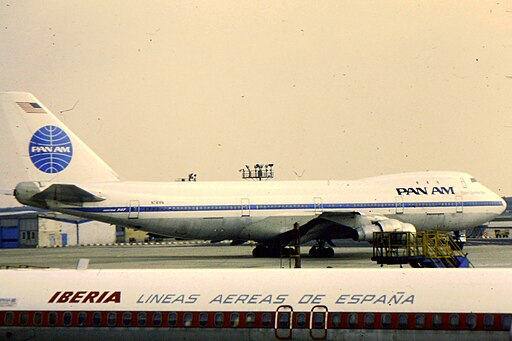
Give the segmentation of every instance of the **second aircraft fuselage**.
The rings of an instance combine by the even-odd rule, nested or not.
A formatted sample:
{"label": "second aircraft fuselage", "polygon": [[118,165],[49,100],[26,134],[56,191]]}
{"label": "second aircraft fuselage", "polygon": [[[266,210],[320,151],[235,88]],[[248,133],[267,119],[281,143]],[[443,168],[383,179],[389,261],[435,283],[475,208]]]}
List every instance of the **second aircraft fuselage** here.
{"label": "second aircraft fuselage", "polygon": [[[505,210],[505,203],[500,197],[479,183],[468,174],[451,172],[420,172],[376,177],[351,181],[274,181],[252,182],[128,182],[80,183],[76,185],[106,200],[79,204],[45,201],[48,209],[114,224],[133,227],[158,234],[180,238],[218,240],[226,239],[268,241],[293,228],[294,222],[302,225],[319,216],[326,215],[348,230],[370,223],[379,217],[391,218],[414,225],[417,230],[458,230],[480,225],[492,219]],[[24,203],[37,206],[23,197],[23,193],[17,193],[18,200]],[[340,228],[339,238],[347,236],[347,232]]]}

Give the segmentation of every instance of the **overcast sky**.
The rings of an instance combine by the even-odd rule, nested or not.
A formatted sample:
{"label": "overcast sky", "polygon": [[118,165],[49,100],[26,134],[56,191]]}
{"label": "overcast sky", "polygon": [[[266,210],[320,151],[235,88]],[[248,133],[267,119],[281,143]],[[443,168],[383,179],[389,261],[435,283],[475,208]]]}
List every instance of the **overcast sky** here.
{"label": "overcast sky", "polygon": [[[507,1],[439,1],[435,2],[341,1],[24,1],[0,1],[0,90],[31,91],[126,180],[170,181],[194,171],[200,180],[240,180],[239,170],[245,163],[276,163],[277,180],[297,179],[304,170],[302,179],[351,179],[397,172],[431,170],[456,170],[471,173],[487,186],[503,195],[512,195],[512,164],[508,153],[512,144],[512,4]],[[78,101],[73,111],[57,114],[72,107]]]}

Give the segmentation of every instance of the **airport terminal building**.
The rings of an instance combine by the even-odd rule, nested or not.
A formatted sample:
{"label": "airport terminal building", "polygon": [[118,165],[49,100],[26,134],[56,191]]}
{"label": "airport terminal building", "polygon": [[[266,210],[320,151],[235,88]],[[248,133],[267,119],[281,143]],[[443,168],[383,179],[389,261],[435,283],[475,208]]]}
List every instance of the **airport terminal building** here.
{"label": "airport terminal building", "polygon": [[110,244],[116,242],[116,227],[108,224],[94,221],[86,221],[80,222],[68,220],[57,219],[33,212],[23,212],[21,207],[19,210],[6,212],[0,208],[1,217],[0,215],[0,248],[19,248],[42,247],[53,247],[77,245],[98,244]]}
{"label": "airport terminal building", "polygon": [[512,228],[512,197],[503,197],[507,204],[507,208],[504,213],[495,219],[486,226],[484,231],[482,231],[482,237],[491,238],[511,238],[512,236],[511,232]]}

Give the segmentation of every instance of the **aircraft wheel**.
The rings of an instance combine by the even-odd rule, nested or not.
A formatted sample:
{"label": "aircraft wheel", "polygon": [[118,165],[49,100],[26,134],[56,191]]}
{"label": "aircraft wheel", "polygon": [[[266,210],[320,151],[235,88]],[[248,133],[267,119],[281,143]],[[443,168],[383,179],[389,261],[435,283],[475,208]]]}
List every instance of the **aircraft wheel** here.
{"label": "aircraft wheel", "polygon": [[280,257],[280,248],[273,247],[268,245],[259,245],[254,248],[252,252],[253,256],[257,258],[266,257],[273,258]]}
{"label": "aircraft wheel", "polygon": [[253,249],[252,253],[253,257],[258,258],[264,257],[265,255],[265,248],[262,246],[257,246]]}
{"label": "aircraft wheel", "polygon": [[297,255],[297,253],[295,249],[294,248],[286,247],[282,249],[281,254],[283,256]]}
{"label": "aircraft wheel", "polygon": [[311,247],[308,253],[310,257],[314,258],[318,258],[318,256],[320,252],[319,253],[319,248],[316,246],[312,246],[314,247]]}
{"label": "aircraft wheel", "polygon": [[309,251],[309,256],[313,258],[330,258],[334,256],[334,249],[330,247],[325,248],[321,248],[317,246],[313,246]]}
{"label": "aircraft wheel", "polygon": [[332,258],[334,255],[334,249],[330,247],[324,249],[325,251],[325,255],[326,253],[325,257],[328,258]]}

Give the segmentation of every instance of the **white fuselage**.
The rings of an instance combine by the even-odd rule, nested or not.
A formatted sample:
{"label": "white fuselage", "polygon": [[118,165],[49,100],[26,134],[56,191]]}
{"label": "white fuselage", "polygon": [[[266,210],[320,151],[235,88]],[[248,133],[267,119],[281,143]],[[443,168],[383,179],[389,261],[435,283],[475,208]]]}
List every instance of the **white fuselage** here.
{"label": "white fuselage", "polygon": [[[294,223],[304,224],[317,217],[324,216],[346,228],[340,228],[338,238],[348,237],[348,230],[371,223],[380,217],[393,219],[412,224],[419,230],[459,230],[479,225],[491,220],[505,210],[505,203],[501,198],[466,174],[450,172],[423,172],[374,177],[355,181],[278,181],[248,182],[174,182],[170,183],[136,182],[76,183],[79,187],[106,199],[98,202],[87,202],[79,205],[47,201],[48,209],[119,225],[139,228],[146,231],[179,238],[215,240],[252,240],[263,242],[271,240],[280,234],[292,229]],[[23,198],[20,192],[17,196],[21,202],[34,205]]]}
{"label": "white fuselage", "polygon": [[297,239],[293,228],[297,225],[302,242],[315,239],[319,247],[335,238],[353,238],[359,240],[371,240],[375,231],[412,231],[429,229],[460,230],[487,222],[504,211],[505,205],[502,199],[467,174],[454,172],[424,172],[390,175],[351,181],[282,181],[232,182],[181,182],[167,183],[119,181],[119,176],[75,134],[59,120],[32,94],[24,92],[8,92],[0,94],[0,146],[6,183],[16,187],[15,195],[18,201],[24,204],[118,225],[139,228],[149,232],[178,238],[216,240],[231,239],[236,244],[250,239],[262,244],[256,254],[268,254],[265,248],[285,245]]}
{"label": "white fuselage", "polygon": [[165,340],[186,339],[258,340],[291,339],[297,340],[328,339],[358,340],[367,339],[462,340],[508,340],[511,332],[512,304],[508,299],[512,282],[512,269],[241,269],[73,270],[48,269],[44,270],[1,270],[0,339],[20,340],[30,338],[38,340],[70,339],[79,340],[118,339],[130,340],[151,339]]}

